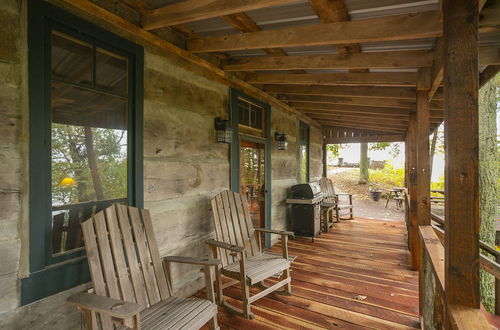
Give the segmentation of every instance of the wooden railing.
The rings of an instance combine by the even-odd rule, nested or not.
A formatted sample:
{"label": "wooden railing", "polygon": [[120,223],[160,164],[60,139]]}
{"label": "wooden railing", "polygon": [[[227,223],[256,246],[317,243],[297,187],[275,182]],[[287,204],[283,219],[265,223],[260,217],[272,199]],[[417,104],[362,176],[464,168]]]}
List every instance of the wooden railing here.
{"label": "wooden railing", "polygon": [[[436,281],[433,292],[430,292],[433,296],[432,299],[425,298],[429,293],[428,289],[423,290],[425,299],[434,301],[433,312],[426,311],[435,319],[436,307],[441,304],[436,302],[437,298],[443,302],[441,298],[444,294],[445,286],[445,270],[444,247],[443,245],[445,233],[444,229],[445,223],[445,218],[434,213],[431,213],[432,226],[420,226],[420,236],[423,243],[424,253],[428,259],[430,268]],[[481,240],[479,244],[481,250],[480,257],[480,268],[491,274],[495,277],[495,314],[500,316],[500,251],[498,251],[492,246]],[[472,309],[461,306],[448,306],[449,316],[452,322],[459,328],[467,328],[467,325],[475,325],[474,329],[481,329],[481,323],[486,328],[491,329],[485,322],[484,316],[480,310]],[[444,314],[444,309],[437,312]],[[494,257],[492,261],[488,256]],[[425,306],[423,312],[425,318]],[[440,316],[436,319],[440,322]],[[424,283],[424,286],[429,284]]]}

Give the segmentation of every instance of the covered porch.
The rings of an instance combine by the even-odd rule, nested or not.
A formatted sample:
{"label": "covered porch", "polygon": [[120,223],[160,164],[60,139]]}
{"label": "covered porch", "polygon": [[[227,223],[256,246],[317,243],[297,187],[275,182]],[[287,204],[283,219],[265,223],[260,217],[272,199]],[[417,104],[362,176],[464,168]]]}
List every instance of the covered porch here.
{"label": "covered porch", "polygon": [[[214,237],[210,199],[225,190],[247,197],[254,227],[270,230],[258,244],[278,253],[288,228],[289,211],[285,202],[293,185],[317,181],[327,176],[326,145],[357,142],[405,142],[407,203],[405,222],[358,218],[335,223],[330,231],[317,236],[312,243],[299,239],[290,240],[292,296],[268,295],[252,305],[256,320],[244,319],[219,308],[219,327],[228,329],[323,328],[356,328],[491,329],[486,314],[480,309],[480,268],[500,279],[500,265],[479,252],[499,258],[495,248],[480,242],[480,179],[478,90],[500,71],[500,2],[493,0],[468,1],[338,0],[51,0],[43,1],[11,0],[0,3],[0,15],[5,21],[0,56],[0,127],[5,133],[0,161],[0,247],[4,253],[0,268],[0,329],[75,329],[84,325],[80,312],[67,304],[67,297],[92,288],[80,223],[115,202],[149,210],[159,255],[209,256],[206,242]],[[431,214],[429,135],[444,121],[446,129],[445,218]],[[172,270],[177,295],[189,298],[202,288],[199,268],[181,265]],[[224,290],[226,300],[239,305],[237,285]],[[111,237],[114,231],[101,228],[102,237]],[[243,256],[246,247],[235,250]],[[500,297],[499,280],[495,294]],[[500,315],[500,299],[495,312]]]}

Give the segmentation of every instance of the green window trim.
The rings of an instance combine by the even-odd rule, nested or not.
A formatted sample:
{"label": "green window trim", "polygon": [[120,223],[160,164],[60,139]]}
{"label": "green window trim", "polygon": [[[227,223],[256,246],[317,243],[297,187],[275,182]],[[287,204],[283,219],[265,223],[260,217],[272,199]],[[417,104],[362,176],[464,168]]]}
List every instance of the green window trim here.
{"label": "green window trim", "polygon": [[[297,150],[298,156],[298,171],[297,175],[298,175],[297,179],[299,183],[305,183],[310,181],[310,126],[306,123],[302,121],[298,121],[298,134],[297,138],[298,144],[297,142],[298,152]],[[302,182],[302,177],[301,173],[302,169],[302,161],[303,161],[300,148],[303,144],[307,146],[307,152],[305,161],[306,165],[305,172],[306,170],[306,181]],[[301,141],[301,130],[307,130],[307,136],[306,141]]]}
{"label": "green window trim", "polygon": [[[271,188],[272,184],[271,177],[272,168],[271,155],[272,140],[271,131],[271,109],[270,105],[252,97],[236,89],[230,88],[230,121],[233,132],[232,141],[230,148],[230,163],[231,167],[230,174],[230,181],[231,191],[240,193],[240,154],[239,141],[240,137],[239,126],[239,119],[238,98],[245,99],[262,107],[265,111],[265,138],[253,137],[245,135],[245,139],[254,142],[265,143],[265,188],[266,192],[265,203],[265,227],[270,230],[272,222],[271,215],[272,200],[271,197]],[[265,236],[265,248],[271,247],[271,235],[266,233]]]}
{"label": "green window trim", "polygon": [[50,52],[47,41],[53,29],[91,42],[104,49],[109,49],[116,53],[129,59],[130,86],[128,92],[130,96],[129,103],[128,137],[129,153],[128,171],[129,205],[143,207],[143,73],[144,51],[142,47],[43,1],[29,1],[28,14],[29,121],[29,266],[30,276],[21,280],[21,306],[89,281],[91,281],[83,248],[54,257],[50,252],[51,225],[50,156],[50,127],[51,123],[50,108]]}

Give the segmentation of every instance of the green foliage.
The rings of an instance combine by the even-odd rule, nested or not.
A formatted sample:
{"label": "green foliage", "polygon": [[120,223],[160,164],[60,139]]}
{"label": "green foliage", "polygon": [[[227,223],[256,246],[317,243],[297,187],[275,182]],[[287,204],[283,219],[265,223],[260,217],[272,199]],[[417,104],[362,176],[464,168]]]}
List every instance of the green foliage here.
{"label": "green foliage", "polygon": [[[67,204],[95,200],[96,196],[88,162],[88,154],[85,144],[85,136],[84,127],[52,123],[52,130],[52,200],[54,205]],[[101,181],[105,199],[127,197],[127,170],[126,131],[98,128],[92,128],[92,137],[98,170],[98,175]],[[72,178],[76,184],[68,185],[61,185],[61,181],[65,178]]]}
{"label": "green foliage", "polygon": [[333,158],[337,158],[339,156],[340,152],[340,150],[345,146],[341,144],[328,144],[326,147],[327,151],[330,151],[332,155]]}
{"label": "green foliage", "polygon": [[400,150],[400,143],[380,142],[376,142],[378,143],[370,143],[369,146],[369,150],[387,150],[385,149],[390,148],[389,150],[389,154],[394,158],[398,157],[401,151]]}
{"label": "green foliage", "polygon": [[371,182],[375,187],[382,186],[397,186],[399,187],[404,186],[404,168],[395,168],[391,163],[386,163],[383,169],[371,170],[370,168],[370,178]]}

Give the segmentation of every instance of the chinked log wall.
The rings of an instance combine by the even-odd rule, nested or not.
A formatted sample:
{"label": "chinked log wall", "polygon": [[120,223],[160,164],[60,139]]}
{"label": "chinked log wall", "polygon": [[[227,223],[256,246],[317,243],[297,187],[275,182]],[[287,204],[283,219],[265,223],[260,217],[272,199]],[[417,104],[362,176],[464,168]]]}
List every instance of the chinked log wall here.
{"label": "chinked log wall", "polygon": [[[229,187],[229,146],[215,143],[213,120],[216,116],[229,117],[229,87],[216,76],[194,66],[187,61],[142,40],[130,37],[135,42],[140,43],[145,47],[144,130],[144,182],[145,206],[151,210],[161,254],[203,255],[207,251],[202,241],[212,233],[208,209],[209,199],[216,193]],[[74,329],[80,327],[80,313],[64,302],[74,290],[49,297],[28,307],[19,307],[19,277],[25,275],[27,256],[21,252],[21,243],[27,247],[26,220],[21,214],[27,214],[26,184],[23,165],[28,162],[25,155],[27,131],[23,131],[23,124],[27,119],[27,90],[23,79],[26,67],[26,0],[0,2],[0,17],[3,23],[2,32],[4,36],[0,50],[0,126],[3,135],[0,144],[1,151],[0,172],[0,248],[3,254],[0,269],[0,328],[30,328],[33,323],[52,329]],[[297,182],[296,140],[298,119],[296,115],[273,106],[271,113],[271,132],[278,130],[285,132],[290,142],[288,152],[277,151],[274,140],[272,146],[272,210],[273,228],[282,229],[285,225],[285,211],[284,200],[286,188]],[[322,148],[322,134],[319,128],[311,125],[311,180],[321,177]],[[197,269],[182,268],[173,273],[178,285],[184,285],[197,277]],[[103,0],[96,3],[132,21],[132,13],[109,1]],[[186,285],[185,292],[192,292],[199,287],[195,280],[191,286]],[[103,26],[103,22],[92,18],[93,23]],[[50,1],[62,5],[61,1]],[[119,30],[111,31],[123,35]],[[180,271],[187,275],[180,277]]]}

